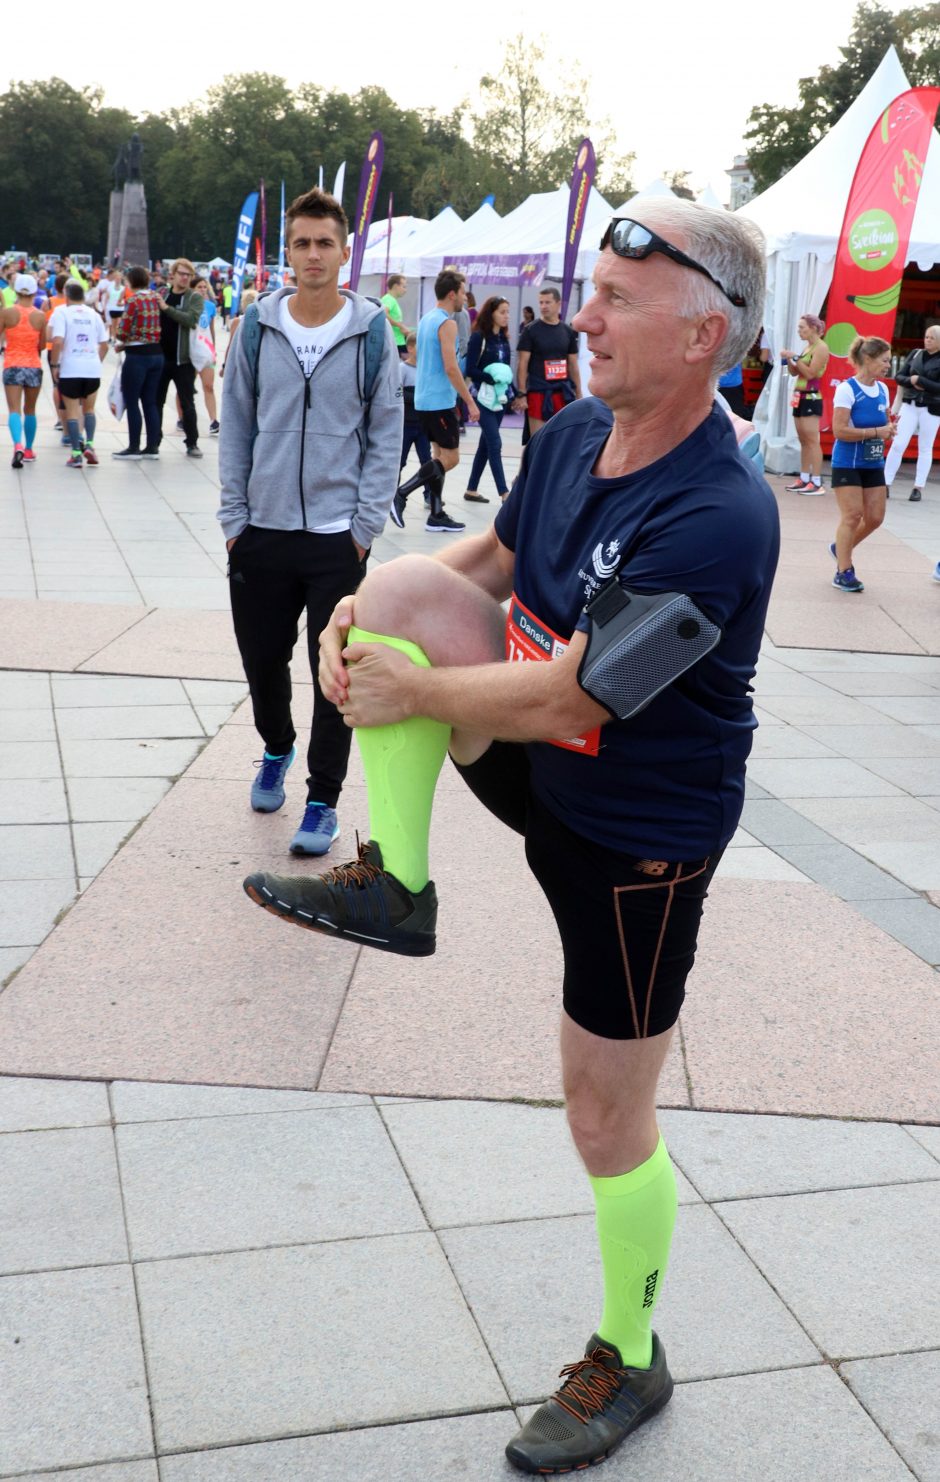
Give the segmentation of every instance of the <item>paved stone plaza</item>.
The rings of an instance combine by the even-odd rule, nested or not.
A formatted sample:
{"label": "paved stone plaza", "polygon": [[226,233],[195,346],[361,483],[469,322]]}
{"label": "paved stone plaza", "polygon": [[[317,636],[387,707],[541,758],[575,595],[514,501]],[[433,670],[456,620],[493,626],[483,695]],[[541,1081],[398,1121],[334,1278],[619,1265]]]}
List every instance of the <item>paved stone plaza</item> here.
{"label": "paved stone plaza", "polygon": [[[239,882],[250,867],[282,868],[305,800],[302,763],[287,776],[288,805],[272,817],[250,813],[247,794],[259,749],[228,617],[224,546],[217,525],[217,440],[202,436],[203,461],[187,461],[169,423],[161,463],[113,464],[123,433],[103,411],[99,468],[69,470],[44,396],[36,467],[0,470],[0,1177],[0,1476],[95,1482],[509,1482],[502,1447],[598,1324],[601,1288],[590,1192],[563,1126],[556,1051],[561,956],[519,843],[481,810],[449,767],[438,788],[431,861],[442,903],[437,956],[413,962],[288,930],[245,900]],[[678,1384],[673,1404],[603,1466],[609,1482],[940,1482],[940,1101],[937,1042],[940,953],[940,587],[929,579],[940,552],[940,482],[910,506],[906,464],[882,531],[858,554],[866,594],[849,599],[829,586],[835,501],[779,494],[785,545],[756,685],[759,720],[742,825],[715,878],[677,1043],[662,1082],[662,1127],[679,1176],[680,1209],[670,1273],[656,1319]],[[334,856],[346,859],[368,821],[355,747]],[[374,558],[436,548],[413,496],[404,533],[388,527]],[[497,509],[461,501],[475,431],[445,494],[450,512],[483,531]],[[312,694],[300,654],[294,715],[303,736]],[[508,431],[508,472],[518,460],[518,431]]]}

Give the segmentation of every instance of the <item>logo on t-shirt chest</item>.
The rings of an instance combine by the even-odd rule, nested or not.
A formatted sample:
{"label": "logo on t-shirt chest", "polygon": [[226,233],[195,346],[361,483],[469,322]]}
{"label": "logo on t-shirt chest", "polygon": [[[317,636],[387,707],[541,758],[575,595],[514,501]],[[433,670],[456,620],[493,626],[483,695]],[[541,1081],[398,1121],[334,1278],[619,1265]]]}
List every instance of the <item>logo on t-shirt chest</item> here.
{"label": "logo on t-shirt chest", "polygon": [[613,538],[608,542],[598,541],[591,554],[591,569],[581,568],[577,575],[583,583],[584,596],[587,601],[599,590],[602,585],[612,577],[619,567],[621,559],[620,555],[621,545],[619,539]]}

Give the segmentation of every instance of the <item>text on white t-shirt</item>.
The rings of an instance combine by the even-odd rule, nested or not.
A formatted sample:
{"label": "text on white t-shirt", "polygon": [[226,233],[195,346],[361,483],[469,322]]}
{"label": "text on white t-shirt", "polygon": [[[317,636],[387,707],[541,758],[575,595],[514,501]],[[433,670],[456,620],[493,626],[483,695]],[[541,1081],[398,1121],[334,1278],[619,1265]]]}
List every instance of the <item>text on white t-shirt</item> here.
{"label": "text on white t-shirt", "polygon": [[321,325],[310,327],[299,324],[290,312],[289,304],[293,295],[286,295],[279,303],[279,326],[292,345],[305,375],[309,377],[326,352],[333,346],[345,331],[352,315],[352,302],[348,299],[344,299],[342,308],[330,319]]}

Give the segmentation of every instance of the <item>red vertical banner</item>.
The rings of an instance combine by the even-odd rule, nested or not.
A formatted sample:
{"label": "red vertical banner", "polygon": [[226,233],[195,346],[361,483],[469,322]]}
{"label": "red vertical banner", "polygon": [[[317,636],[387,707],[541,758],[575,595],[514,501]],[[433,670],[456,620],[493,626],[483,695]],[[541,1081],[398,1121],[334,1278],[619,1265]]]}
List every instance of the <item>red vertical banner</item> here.
{"label": "red vertical banner", "polygon": [[908,247],[934,119],[940,100],[940,87],[911,89],[895,98],[873,127],[859,161],[850,190],[837,251],[835,271],[828,298],[826,339],[831,355],[823,389],[824,405],[823,426],[830,426],[834,386],[855,371],[846,354],[856,335],[877,335],[891,342]]}

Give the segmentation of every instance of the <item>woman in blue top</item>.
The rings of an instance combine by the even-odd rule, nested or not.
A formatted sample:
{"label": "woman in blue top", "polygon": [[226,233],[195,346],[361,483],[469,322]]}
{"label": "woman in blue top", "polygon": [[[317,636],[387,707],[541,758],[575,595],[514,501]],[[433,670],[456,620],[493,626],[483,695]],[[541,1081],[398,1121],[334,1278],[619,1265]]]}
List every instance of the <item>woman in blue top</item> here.
{"label": "woman in blue top", "polygon": [[[488,498],[478,492],[480,479],[488,462],[501,500],[507,496],[508,489],[501,458],[501,420],[507,406],[521,404],[509,373],[511,351],[507,332],[510,309],[508,301],[498,296],[492,296],[487,299],[479,313],[468,343],[465,376],[471,385],[479,407],[481,433],[464,498],[471,502],[489,503]],[[493,366],[504,368],[493,373]]]}
{"label": "woman in blue top", "polygon": [[853,549],[883,523],[886,505],[885,468],[885,442],[895,431],[888,412],[890,398],[887,387],[878,377],[886,374],[890,363],[890,346],[883,338],[858,336],[849,348],[848,357],[856,368],[856,374],[840,384],[835,392],[833,416],[832,486],[838,501],[841,516],[835,540],[829,547],[838,567],[832,584],[841,591],[855,593],[864,589],[853,568]]}

